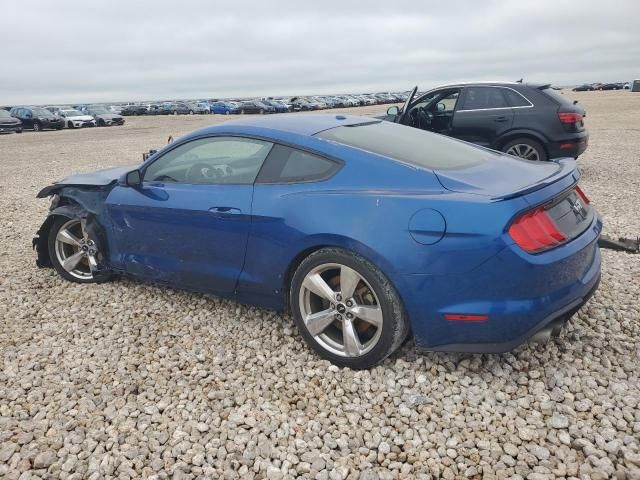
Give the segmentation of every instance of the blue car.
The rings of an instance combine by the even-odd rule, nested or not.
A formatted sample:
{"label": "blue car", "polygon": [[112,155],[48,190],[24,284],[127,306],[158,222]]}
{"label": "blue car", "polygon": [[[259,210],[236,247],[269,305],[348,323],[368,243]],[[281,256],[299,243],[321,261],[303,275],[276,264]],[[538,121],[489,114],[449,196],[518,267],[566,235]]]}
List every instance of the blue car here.
{"label": "blue car", "polygon": [[578,184],[579,172],[573,159],[550,162],[531,162],[426,131],[365,117],[322,114],[305,116],[283,115],[228,122],[191,133],[149,155],[143,164],[72,176],[41,190],[37,197],[53,196],[51,211],[34,239],[39,267],[52,267],[65,279],[79,283],[102,282],[117,274],[218,295],[264,307],[291,312],[302,336],[317,353],[337,365],[356,369],[370,368],[389,356],[411,335],[419,347],[438,351],[505,352],[530,339],[542,341],[558,333],[561,327],[588,299],[599,283],[601,259],[597,242],[603,224]]}
{"label": "blue car", "polygon": [[210,104],[210,112],[216,114],[227,114],[225,115],[233,114],[237,114],[241,112],[237,104],[229,102],[214,102]]}

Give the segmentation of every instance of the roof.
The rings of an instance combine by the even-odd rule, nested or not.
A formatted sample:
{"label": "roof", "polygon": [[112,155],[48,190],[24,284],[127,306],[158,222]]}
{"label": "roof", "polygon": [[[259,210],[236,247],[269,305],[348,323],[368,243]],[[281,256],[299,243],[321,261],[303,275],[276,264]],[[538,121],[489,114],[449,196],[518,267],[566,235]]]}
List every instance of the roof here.
{"label": "roof", "polygon": [[442,88],[450,87],[479,85],[484,86],[511,86],[509,87],[526,86],[532,88],[540,88],[549,86],[551,84],[539,83],[527,83],[507,81],[467,81],[463,82],[457,82],[440,85],[428,90],[430,91]]}
{"label": "roof", "polygon": [[275,115],[267,115],[256,117],[252,117],[226,122],[200,130],[199,134],[213,133],[232,130],[235,131],[257,129],[265,129],[279,132],[310,136],[325,130],[341,126],[367,123],[376,120],[369,117],[335,114],[279,114]]}

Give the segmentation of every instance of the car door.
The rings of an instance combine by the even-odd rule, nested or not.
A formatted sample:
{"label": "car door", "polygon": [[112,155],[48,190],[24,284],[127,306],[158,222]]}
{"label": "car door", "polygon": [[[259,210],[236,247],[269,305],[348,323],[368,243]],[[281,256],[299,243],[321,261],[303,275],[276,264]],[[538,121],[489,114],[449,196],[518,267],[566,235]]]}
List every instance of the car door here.
{"label": "car door", "polygon": [[112,264],[129,274],[186,288],[224,293],[233,291],[243,266],[250,223],[254,181],[272,145],[268,142],[249,138],[216,136],[193,139],[179,144],[143,166],[141,170],[142,183],[135,187],[118,185],[110,193],[106,201],[107,216],[111,225],[110,242]]}
{"label": "car door", "polygon": [[451,136],[473,143],[490,148],[495,147],[495,140],[513,125],[514,110],[509,106],[501,88],[490,86],[468,86],[463,89],[461,98],[452,123]]}

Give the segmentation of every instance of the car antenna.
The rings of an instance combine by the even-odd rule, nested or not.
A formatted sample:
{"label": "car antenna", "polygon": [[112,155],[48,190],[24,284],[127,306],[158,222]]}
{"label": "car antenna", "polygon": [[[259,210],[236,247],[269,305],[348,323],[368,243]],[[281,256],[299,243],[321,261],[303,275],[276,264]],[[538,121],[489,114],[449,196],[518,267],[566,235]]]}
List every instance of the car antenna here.
{"label": "car antenna", "polygon": [[516,83],[523,83],[523,78],[522,78],[518,80],[517,79]]}
{"label": "car antenna", "polygon": [[169,136],[167,142],[167,144],[170,144],[174,142],[173,136]]}

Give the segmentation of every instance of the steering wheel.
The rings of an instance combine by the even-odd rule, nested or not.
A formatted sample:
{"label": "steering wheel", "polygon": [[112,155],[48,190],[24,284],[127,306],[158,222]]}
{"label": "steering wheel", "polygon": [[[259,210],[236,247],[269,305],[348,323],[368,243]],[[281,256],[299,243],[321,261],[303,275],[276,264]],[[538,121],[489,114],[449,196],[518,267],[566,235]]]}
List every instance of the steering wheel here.
{"label": "steering wheel", "polygon": [[216,180],[221,178],[225,176],[225,171],[221,168],[216,167],[212,167],[205,163],[201,162],[193,165],[189,168],[185,176],[187,182],[198,183],[204,181],[212,180]]}
{"label": "steering wheel", "polygon": [[416,126],[421,129],[428,129],[431,127],[434,117],[433,113],[423,106],[424,107],[419,107],[411,113],[415,112],[414,119]]}

